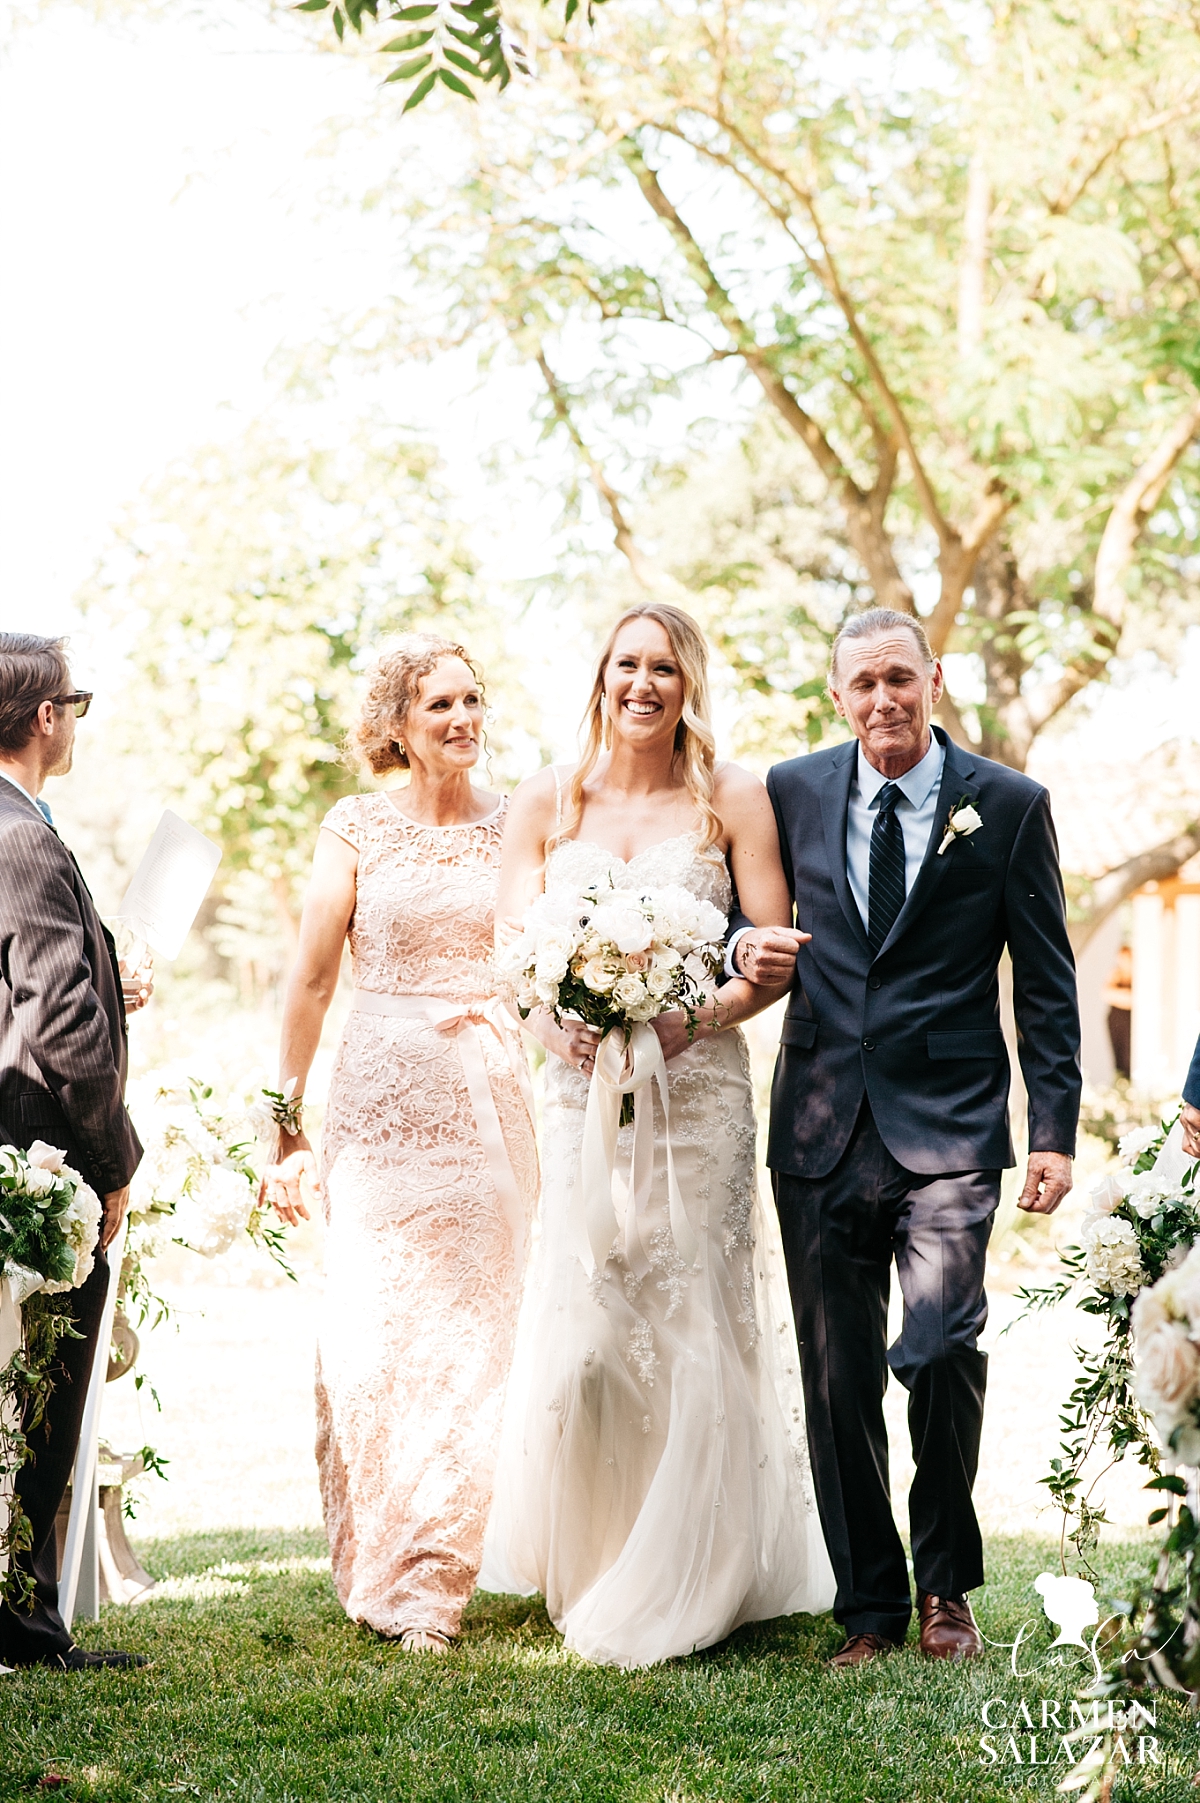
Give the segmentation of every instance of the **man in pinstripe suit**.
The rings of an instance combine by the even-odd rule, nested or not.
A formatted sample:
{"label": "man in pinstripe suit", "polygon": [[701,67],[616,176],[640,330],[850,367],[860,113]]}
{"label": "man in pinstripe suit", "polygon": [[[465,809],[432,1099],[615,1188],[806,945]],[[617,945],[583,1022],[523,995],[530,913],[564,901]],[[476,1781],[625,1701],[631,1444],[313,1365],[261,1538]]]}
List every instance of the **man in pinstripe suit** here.
{"label": "man in pinstripe suit", "polygon": [[[66,773],[71,766],[76,717],[86,712],[90,697],[73,691],[63,640],[0,632],[0,1140],[26,1148],[39,1138],[61,1149],[105,1201],[101,1243],[106,1247],[121,1223],[141,1148],[123,1101],[126,1066],[125,995],[114,948],[74,859],[57,835],[40,792],[47,776]],[[74,1460],[108,1281],[108,1262],[99,1250],[91,1277],[70,1296],[78,1335],[61,1341],[45,1421],[31,1435],[33,1458],[18,1474],[17,1490],[33,1531],[32,1546],[16,1560],[35,1586],[30,1608],[0,1605],[0,1665],[50,1664],[69,1670],[138,1663],[130,1654],[87,1652],[76,1646],[58,1611],[55,1521]]]}

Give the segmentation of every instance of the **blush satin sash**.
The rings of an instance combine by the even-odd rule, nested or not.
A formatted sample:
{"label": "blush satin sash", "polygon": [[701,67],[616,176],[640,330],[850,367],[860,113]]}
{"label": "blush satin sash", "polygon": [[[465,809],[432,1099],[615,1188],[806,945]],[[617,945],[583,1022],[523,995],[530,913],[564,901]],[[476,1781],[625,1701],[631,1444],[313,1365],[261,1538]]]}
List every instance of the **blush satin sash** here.
{"label": "blush satin sash", "polygon": [[526,1214],[503,1135],[479,1035],[484,1028],[493,1032],[504,1048],[533,1124],[533,1105],[526,1061],[515,1025],[496,998],[454,1002],[431,996],[403,995],[355,989],[354,1011],[397,1018],[422,1020],[439,1031],[455,1038],[482,1148],[512,1237],[517,1281],[523,1274],[527,1225]]}

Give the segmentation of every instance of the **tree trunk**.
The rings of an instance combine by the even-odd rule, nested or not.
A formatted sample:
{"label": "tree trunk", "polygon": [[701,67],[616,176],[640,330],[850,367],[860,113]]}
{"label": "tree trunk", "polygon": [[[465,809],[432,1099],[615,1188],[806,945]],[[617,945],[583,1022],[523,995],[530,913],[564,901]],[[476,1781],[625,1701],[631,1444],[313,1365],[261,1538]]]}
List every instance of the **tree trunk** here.
{"label": "tree trunk", "polygon": [[993,538],[981,550],[974,571],[975,605],[972,616],[979,624],[979,650],[984,666],[987,700],[980,712],[981,736],[980,749],[984,755],[1019,771],[1025,768],[1033,737],[1028,711],[1021,691],[1027,663],[1016,639],[1010,616],[1028,610],[1029,600],[1011,548],[1003,538]]}

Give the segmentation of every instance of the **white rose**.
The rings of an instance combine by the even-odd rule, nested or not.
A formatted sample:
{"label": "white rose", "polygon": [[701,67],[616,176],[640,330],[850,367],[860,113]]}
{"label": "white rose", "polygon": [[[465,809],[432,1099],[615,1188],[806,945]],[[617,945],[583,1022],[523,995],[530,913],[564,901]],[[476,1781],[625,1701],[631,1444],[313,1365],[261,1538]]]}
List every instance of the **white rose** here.
{"label": "white rose", "polygon": [[1143,1288],[1134,1300],[1131,1315],[1135,1341],[1178,1319],[1168,1277],[1151,1286]]}
{"label": "white rose", "polygon": [[21,1184],[25,1195],[36,1198],[47,1195],[54,1189],[56,1180],[54,1172],[34,1166],[27,1169],[21,1174]]}
{"label": "white rose", "polygon": [[35,1140],[26,1153],[26,1157],[30,1165],[54,1174],[61,1174],[65,1161],[65,1152],[54,1147],[40,1140]]}
{"label": "white rose", "polygon": [[1135,1390],[1140,1401],[1155,1414],[1182,1414],[1194,1398],[1200,1385],[1200,1351],[1191,1341],[1182,1325],[1172,1323],[1157,1328],[1137,1340],[1135,1348]]}
{"label": "white rose", "polygon": [[973,806],[968,805],[952,814],[950,818],[950,825],[960,836],[970,836],[982,826],[982,818]]}
{"label": "white rose", "polygon": [[1184,1177],[1196,1161],[1184,1153],[1182,1142],[1182,1124],[1176,1121],[1152,1167],[1152,1171],[1161,1195],[1169,1200],[1183,1200],[1182,1185]]}
{"label": "white rose", "polygon": [[618,978],[612,989],[613,1000],[624,1009],[631,1009],[645,1001],[647,993],[645,985],[640,977],[627,974]]}
{"label": "white rose", "polygon": [[675,973],[670,969],[656,965],[648,972],[645,980],[648,993],[658,1001],[669,993],[675,982]]}
{"label": "white rose", "polygon": [[1091,1211],[1097,1214],[1111,1214],[1124,1198],[1124,1187],[1114,1174],[1109,1173],[1102,1177],[1092,1188],[1089,1195]]}
{"label": "white rose", "polygon": [[617,973],[611,970],[599,959],[593,959],[585,963],[581,975],[585,986],[594,993],[603,994],[611,991],[617,978]]}
{"label": "white rose", "polygon": [[1183,1262],[1170,1271],[1155,1288],[1165,1290],[1167,1303],[1175,1316],[1184,1320],[1192,1339],[1200,1339],[1200,1244],[1191,1248]]}

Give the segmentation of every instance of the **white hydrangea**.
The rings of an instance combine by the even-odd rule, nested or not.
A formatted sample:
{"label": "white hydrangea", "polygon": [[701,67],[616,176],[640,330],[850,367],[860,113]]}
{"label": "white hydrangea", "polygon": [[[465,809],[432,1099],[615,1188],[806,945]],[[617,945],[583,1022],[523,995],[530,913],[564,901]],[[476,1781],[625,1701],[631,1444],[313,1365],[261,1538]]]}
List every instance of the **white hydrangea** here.
{"label": "white hydrangea", "polygon": [[1089,1215],[1084,1221],[1081,1232],[1081,1242],[1085,1252],[1088,1277],[1098,1289],[1117,1295],[1135,1295],[1147,1281],[1141,1262],[1136,1232],[1130,1223],[1114,1215]]}

